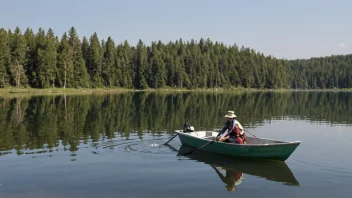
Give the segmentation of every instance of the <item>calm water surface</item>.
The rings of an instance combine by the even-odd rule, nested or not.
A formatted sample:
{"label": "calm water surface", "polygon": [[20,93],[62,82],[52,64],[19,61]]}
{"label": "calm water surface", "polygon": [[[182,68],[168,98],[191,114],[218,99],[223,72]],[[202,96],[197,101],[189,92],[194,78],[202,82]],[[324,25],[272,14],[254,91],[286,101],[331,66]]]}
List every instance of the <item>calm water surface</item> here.
{"label": "calm water surface", "polygon": [[[296,92],[274,93],[195,93],[129,93],[108,95],[62,96],[36,96],[0,97],[0,197],[139,197],[287,197],[321,197],[352,198],[352,192],[352,124],[352,92]],[[259,137],[284,140],[301,140],[301,144],[286,162],[280,162],[229,158],[200,151],[188,156],[182,156],[189,148],[182,146],[178,138],[174,138],[168,145],[162,145],[172,137],[174,129],[182,129],[183,123],[189,122],[198,130],[218,130],[224,123],[227,110],[234,110],[243,126],[252,133]]]}

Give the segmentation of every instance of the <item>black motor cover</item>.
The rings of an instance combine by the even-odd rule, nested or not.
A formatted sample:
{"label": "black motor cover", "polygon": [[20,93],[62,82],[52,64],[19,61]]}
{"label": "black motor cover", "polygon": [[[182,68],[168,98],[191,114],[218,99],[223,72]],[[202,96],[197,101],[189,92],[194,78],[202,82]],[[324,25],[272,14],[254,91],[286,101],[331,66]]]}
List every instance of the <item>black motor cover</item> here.
{"label": "black motor cover", "polygon": [[195,131],[194,128],[191,124],[187,123],[185,123],[184,126],[183,132],[191,132]]}

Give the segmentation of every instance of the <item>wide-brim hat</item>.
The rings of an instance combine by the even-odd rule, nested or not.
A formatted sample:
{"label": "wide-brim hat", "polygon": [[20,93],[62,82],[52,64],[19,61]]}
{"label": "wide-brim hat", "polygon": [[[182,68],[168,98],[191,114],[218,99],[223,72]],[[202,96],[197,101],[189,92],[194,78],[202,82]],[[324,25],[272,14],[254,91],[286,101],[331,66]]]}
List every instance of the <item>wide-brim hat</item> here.
{"label": "wide-brim hat", "polygon": [[227,118],[233,118],[237,117],[234,113],[234,111],[228,111],[227,115],[224,116]]}

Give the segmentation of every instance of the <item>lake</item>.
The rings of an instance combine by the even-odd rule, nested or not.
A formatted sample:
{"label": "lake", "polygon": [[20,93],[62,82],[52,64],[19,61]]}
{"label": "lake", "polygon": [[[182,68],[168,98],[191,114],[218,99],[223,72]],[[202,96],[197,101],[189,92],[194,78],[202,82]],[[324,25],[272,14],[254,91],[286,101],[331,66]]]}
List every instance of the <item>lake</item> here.
{"label": "lake", "polygon": [[[0,197],[35,197],[40,198],[75,197],[79,198],[106,197],[154,197],[201,197],[286,197],[352,198],[352,142],[352,92],[342,92],[294,91],[292,92],[250,92],[240,93],[218,92],[183,92],[179,93],[151,92],[81,95],[29,96],[0,96]],[[298,140],[303,141],[286,162],[236,159],[199,151],[187,156],[181,154],[189,148],[181,146],[178,136],[165,145],[163,144],[175,135],[172,131],[182,129],[184,123],[190,123],[198,130],[219,130],[226,120],[225,116],[228,110],[234,110],[238,120],[250,133],[263,138],[285,140]]]}

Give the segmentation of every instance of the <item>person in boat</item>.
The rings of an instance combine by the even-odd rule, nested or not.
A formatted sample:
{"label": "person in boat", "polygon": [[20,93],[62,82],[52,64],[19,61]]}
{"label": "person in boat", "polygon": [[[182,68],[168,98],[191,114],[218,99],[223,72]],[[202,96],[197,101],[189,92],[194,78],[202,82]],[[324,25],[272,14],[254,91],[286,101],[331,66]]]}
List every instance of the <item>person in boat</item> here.
{"label": "person in boat", "polygon": [[[238,117],[234,114],[234,111],[228,111],[228,114],[224,116],[228,119],[219,134],[220,136],[220,138],[218,138],[219,141],[232,143],[239,144],[246,144],[246,136],[243,128],[239,121],[234,118]],[[225,131],[227,131],[226,135],[225,132]]]}

